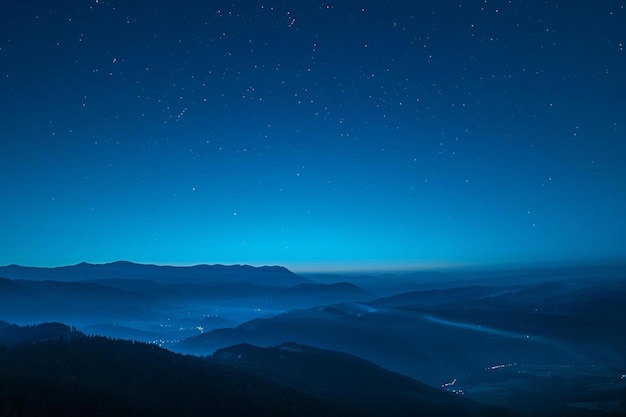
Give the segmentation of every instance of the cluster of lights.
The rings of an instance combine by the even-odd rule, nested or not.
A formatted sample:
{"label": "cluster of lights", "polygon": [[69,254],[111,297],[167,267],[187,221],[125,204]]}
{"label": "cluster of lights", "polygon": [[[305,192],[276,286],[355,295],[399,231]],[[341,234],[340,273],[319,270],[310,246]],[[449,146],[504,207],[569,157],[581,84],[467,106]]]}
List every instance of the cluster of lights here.
{"label": "cluster of lights", "polygon": [[157,339],[150,341],[149,344],[152,344],[162,347],[167,344],[167,345],[174,344],[180,342],[180,340],[168,340],[160,339]]}
{"label": "cluster of lights", "polygon": [[487,370],[493,370],[505,368],[511,367],[517,365],[517,363],[509,363],[507,364],[503,364],[495,365],[490,367],[484,368]]}
{"label": "cluster of lights", "polygon": [[451,392],[458,395],[464,395],[464,393],[462,389],[447,389],[452,386],[453,386],[457,383],[457,379],[455,377],[451,382],[445,383],[441,385],[441,388],[445,389],[446,391]]}

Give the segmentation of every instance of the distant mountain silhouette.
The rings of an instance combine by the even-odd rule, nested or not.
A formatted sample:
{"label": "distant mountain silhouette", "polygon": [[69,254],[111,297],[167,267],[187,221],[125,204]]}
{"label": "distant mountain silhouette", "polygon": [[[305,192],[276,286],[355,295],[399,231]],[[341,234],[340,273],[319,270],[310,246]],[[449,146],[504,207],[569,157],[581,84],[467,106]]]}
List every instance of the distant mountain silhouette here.
{"label": "distant mountain silhouette", "polygon": [[420,312],[400,309],[377,309],[361,303],[343,303],[326,307],[292,311],[271,317],[251,320],[233,328],[216,329],[197,336],[186,339],[172,348],[185,353],[208,354],[222,347],[245,343],[266,347],[289,341],[353,354],[371,361],[392,371],[399,372],[434,386],[438,386],[454,378],[500,363],[506,363],[514,354],[517,361],[534,362],[541,360],[556,362],[566,358],[564,352],[557,346],[535,339],[526,339],[520,334],[498,333],[490,329],[449,325],[433,319]]}
{"label": "distant mountain silhouette", "polygon": [[280,266],[271,266],[255,267],[247,265],[201,265],[180,267],[140,264],[124,261],[112,262],[114,263],[96,264],[82,263],[75,265],[49,268],[39,267],[27,267],[16,265],[12,265],[0,267],[0,277],[16,279],[68,281],[80,281],[110,279],[145,279],[161,283],[196,283],[222,281],[230,282],[245,281],[267,286],[291,286],[307,282],[307,280]]}
{"label": "distant mountain silhouette", "polygon": [[152,294],[110,287],[96,282],[78,282],[40,281],[20,279],[15,280],[0,278],[0,316],[13,322],[28,323],[47,321],[61,321],[76,324],[77,319],[89,317],[90,320],[100,320],[113,317],[122,318],[131,314],[135,317],[139,317],[152,314],[151,309],[157,301]]}
{"label": "distant mountain silhouette", "polygon": [[386,307],[397,307],[420,306],[446,305],[459,302],[465,303],[482,298],[490,297],[504,293],[514,291],[516,287],[493,287],[472,285],[474,286],[463,286],[451,288],[439,289],[433,289],[404,292],[387,297],[379,298],[369,304],[377,308]]}
{"label": "distant mountain silhouette", "polygon": [[307,296],[316,295],[318,294],[323,296],[329,293],[338,294],[344,294],[352,296],[357,295],[364,297],[371,297],[370,294],[354,284],[347,282],[341,282],[339,283],[324,284],[318,283],[309,283],[299,284],[295,286],[275,291],[279,294],[290,295],[299,295],[303,294]]}
{"label": "distant mountain silhouette", "polygon": [[234,328],[216,329],[183,341],[173,348],[184,352],[208,354],[219,348],[244,343],[267,347],[289,341],[353,354],[435,386],[463,375],[473,374],[490,366],[502,363],[567,364],[583,366],[601,363],[623,366],[626,346],[625,324],[607,317],[626,317],[626,293],[620,281],[593,286],[558,282],[509,287],[492,287],[472,286],[453,289],[412,292],[367,302],[340,303],[319,308],[304,309],[246,322]]}

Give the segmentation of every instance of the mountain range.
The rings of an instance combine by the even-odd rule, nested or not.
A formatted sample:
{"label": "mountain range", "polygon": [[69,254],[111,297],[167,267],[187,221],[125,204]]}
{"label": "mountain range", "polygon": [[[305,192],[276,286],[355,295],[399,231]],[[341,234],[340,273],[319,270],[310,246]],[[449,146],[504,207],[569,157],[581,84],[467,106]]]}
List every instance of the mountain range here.
{"label": "mountain range", "polygon": [[87,281],[107,279],[145,279],[160,283],[192,283],[254,281],[258,284],[266,286],[291,286],[309,281],[281,266],[271,266],[255,267],[247,265],[206,265],[184,266],[165,266],[145,264],[139,264],[126,261],[119,261],[111,263],[93,264],[84,262],[76,265],[47,268],[41,267],[28,267],[16,265],[0,266],[0,277],[16,279],[67,281]]}
{"label": "mountain range", "polygon": [[[156,353],[155,360],[171,362],[187,370],[181,361],[233,373],[234,380],[224,381],[239,395],[246,390],[237,384],[240,378],[285,398],[298,398],[327,415],[409,415],[413,414],[474,415],[508,413],[507,408],[529,416],[626,415],[626,306],[625,267],[578,268],[485,272],[483,281],[479,271],[373,276],[310,275],[305,278],[279,267],[218,266],[170,267],[119,262],[101,265],[84,264],[57,268],[0,267],[0,344],[14,346],[1,351],[10,364],[31,348],[45,356],[69,344],[92,353],[105,345],[113,357],[125,355],[131,345],[117,344],[101,336],[149,343]],[[68,384],[56,374],[41,375],[32,370],[34,381],[45,379],[56,386],[94,398],[102,394],[87,387]],[[7,387],[34,386],[16,374],[0,385],[0,392],[15,392],[14,398],[33,399],[26,388],[18,392]],[[295,410],[278,401],[267,414],[293,415]],[[138,387],[123,388],[121,393],[102,386],[126,403]],[[0,397],[0,416],[14,414],[5,402]],[[196,405],[205,404],[178,394],[173,397]],[[58,324],[34,325],[49,321],[69,323],[74,329]],[[160,408],[151,392],[150,409]],[[89,376],[71,374],[71,378],[90,381]],[[175,416],[172,402],[162,408]],[[54,390],[61,399],[68,394]],[[458,403],[463,412],[452,411]],[[34,415],[46,415],[42,408]]]}

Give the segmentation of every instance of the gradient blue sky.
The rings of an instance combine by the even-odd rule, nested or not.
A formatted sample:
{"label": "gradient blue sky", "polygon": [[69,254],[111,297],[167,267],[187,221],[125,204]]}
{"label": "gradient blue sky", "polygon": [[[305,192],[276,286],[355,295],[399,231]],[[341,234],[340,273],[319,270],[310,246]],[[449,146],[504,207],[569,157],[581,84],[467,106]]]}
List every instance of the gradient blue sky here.
{"label": "gradient blue sky", "polygon": [[51,265],[121,260],[165,264],[227,263],[278,264],[299,270],[420,268],[437,266],[626,260],[626,10],[623,1],[335,1],[77,1],[41,1],[9,2],[0,18],[0,264]]}

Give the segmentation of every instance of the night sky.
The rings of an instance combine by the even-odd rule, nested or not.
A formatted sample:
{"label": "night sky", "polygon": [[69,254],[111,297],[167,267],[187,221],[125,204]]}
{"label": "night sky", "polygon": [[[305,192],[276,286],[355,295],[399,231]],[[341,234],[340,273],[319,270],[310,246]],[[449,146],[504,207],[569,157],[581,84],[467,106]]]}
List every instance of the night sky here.
{"label": "night sky", "polygon": [[184,1],[30,0],[4,3],[0,24],[0,264],[53,265],[124,260],[146,263],[182,265],[202,263],[281,264],[294,270],[387,269],[476,265],[624,261],[626,252],[626,1],[334,1]]}

